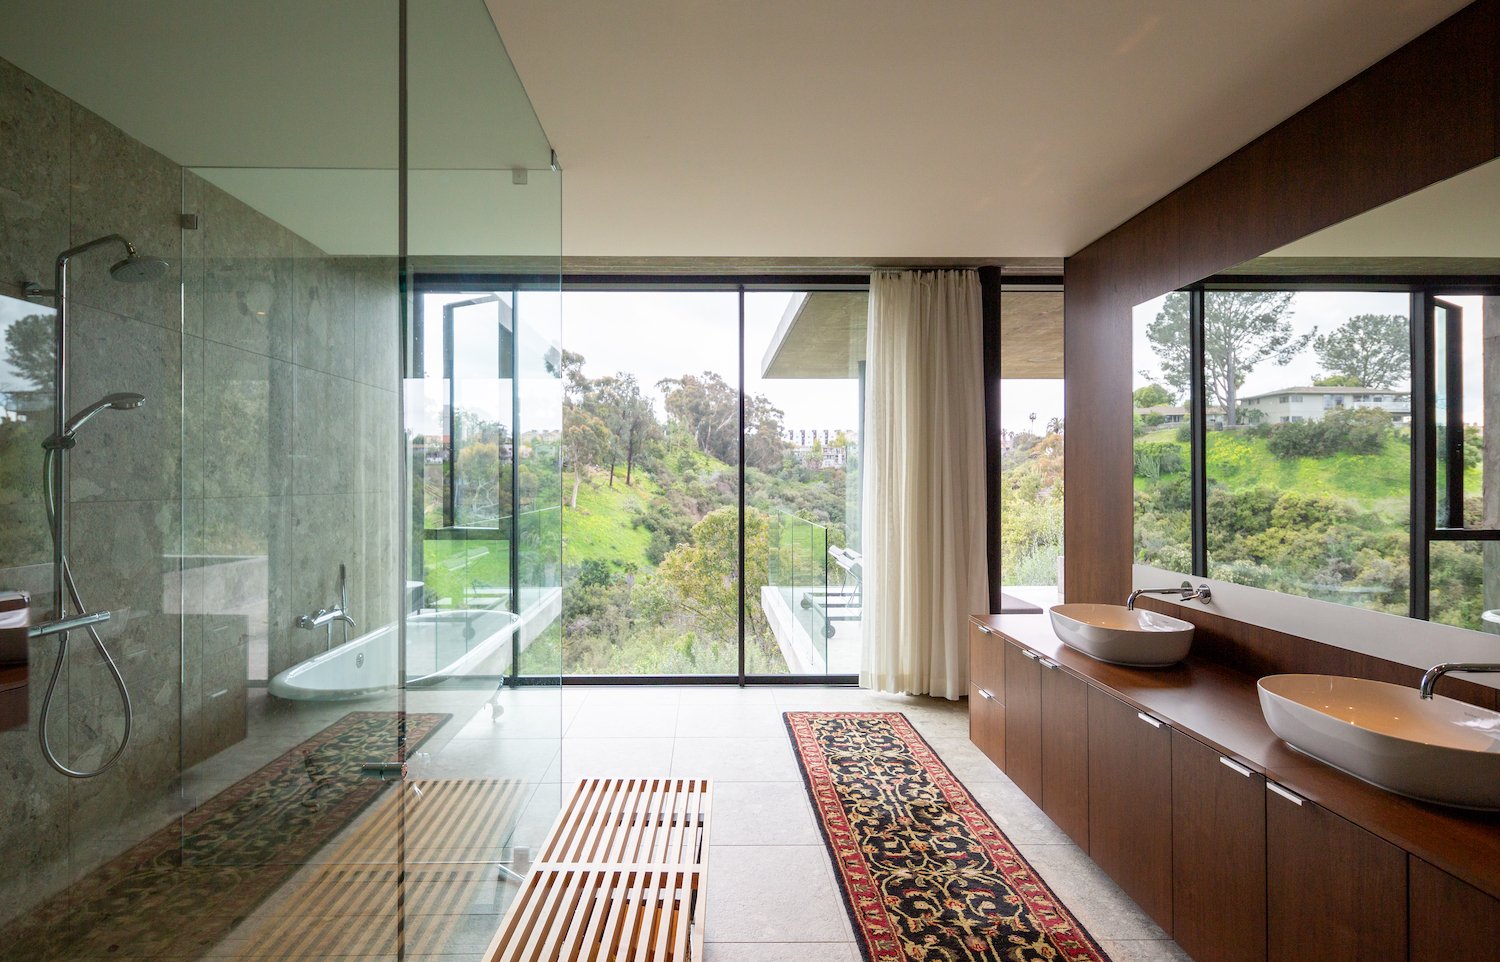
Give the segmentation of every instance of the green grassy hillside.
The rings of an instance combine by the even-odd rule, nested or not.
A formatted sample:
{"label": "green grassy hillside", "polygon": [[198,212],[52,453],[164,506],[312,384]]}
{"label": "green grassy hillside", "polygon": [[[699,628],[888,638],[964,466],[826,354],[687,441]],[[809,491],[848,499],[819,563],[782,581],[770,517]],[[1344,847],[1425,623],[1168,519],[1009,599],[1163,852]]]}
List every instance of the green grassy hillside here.
{"label": "green grassy hillside", "polygon": [[648,568],[647,550],[651,534],[646,528],[634,525],[633,520],[657,491],[655,483],[641,470],[634,471],[631,486],[625,486],[623,465],[617,469],[614,487],[609,487],[607,470],[586,476],[579,488],[577,510],[571,507],[571,475],[564,480],[563,530],[565,565],[570,569],[588,560],[597,559],[622,568]]}
{"label": "green grassy hillside", "polygon": [[[1210,480],[1233,493],[1260,486],[1352,501],[1367,509],[1400,513],[1407,511],[1410,481],[1410,446],[1406,436],[1396,436],[1387,441],[1381,453],[1372,455],[1338,454],[1326,457],[1302,457],[1282,459],[1271,453],[1266,439],[1238,432],[1217,431],[1208,433],[1207,461]],[[1180,447],[1183,465],[1188,464],[1189,446],[1176,440],[1176,428],[1146,434],[1135,441],[1137,446],[1149,443],[1170,443]],[[1480,491],[1481,470],[1476,466],[1466,471],[1466,486],[1471,493]],[[1160,482],[1138,475],[1133,481],[1138,492],[1151,489]]]}

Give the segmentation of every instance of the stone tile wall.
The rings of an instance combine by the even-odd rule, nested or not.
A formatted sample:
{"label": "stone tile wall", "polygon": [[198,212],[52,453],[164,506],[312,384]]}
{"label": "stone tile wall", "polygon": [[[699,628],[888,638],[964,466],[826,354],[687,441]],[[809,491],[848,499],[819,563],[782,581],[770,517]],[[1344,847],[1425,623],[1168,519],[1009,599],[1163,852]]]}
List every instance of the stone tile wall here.
{"label": "stone tile wall", "polygon": [[[105,637],[130,686],[136,725],[130,748],[116,769],[86,782],[68,780],[45,766],[35,739],[41,689],[58,651],[54,639],[32,645],[32,727],[0,734],[0,844],[13,870],[0,875],[1,922],[174,816],[180,771],[246,737],[246,685],[322,651],[327,636],[293,628],[295,616],[333,603],[339,562],[349,565],[351,607],[361,632],[395,619],[398,294],[394,261],[332,257],[4,61],[0,61],[0,295],[17,298],[28,279],[51,288],[55,254],[98,235],[119,232],[173,266],[159,282],[128,286],[111,280],[107,269],[121,255],[107,249],[78,257],[71,272],[71,403],[75,409],[111,391],[138,391],[148,398],[138,411],[103,413],[87,426],[72,459],[70,550],[85,602],[116,612]],[[50,430],[51,411],[39,411],[28,424],[0,425],[0,487],[0,587],[32,590],[40,617],[50,605],[50,568],[40,485],[40,437]],[[85,636],[75,633],[48,730],[75,766],[94,766],[113,748],[120,730],[119,696]],[[182,212],[199,213],[199,230],[180,230]],[[50,398],[51,381],[30,386]]]}

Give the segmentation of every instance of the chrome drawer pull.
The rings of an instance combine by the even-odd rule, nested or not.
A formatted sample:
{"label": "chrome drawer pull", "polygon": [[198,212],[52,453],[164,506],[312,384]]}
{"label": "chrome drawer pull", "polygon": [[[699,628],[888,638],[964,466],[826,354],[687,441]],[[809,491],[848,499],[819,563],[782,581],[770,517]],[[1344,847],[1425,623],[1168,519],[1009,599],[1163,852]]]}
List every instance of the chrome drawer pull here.
{"label": "chrome drawer pull", "polygon": [[1226,757],[1220,756],[1219,761],[1228,768],[1238,774],[1246,777],[1250,777],[1254,774],[1252,770]]}
{"label": "chrome drawer pull", "polygon": [[1039,657],[1038,662],[1044,667],[1050,670],[1058,669],[1059,664],[1048,659]]}
{"label": "chrome drawer pull", "polygon": [[991,629],[983,625],[975,625],[981,633],[988,634],[992,633]]}
{"label": "chrome drawer pull", "polygon": [[1023,656],[1031,660],[1035,661],[1039,659],[1039,654],[1023,648],[1019,650]]}
{"label": "chrome drawer pull", "polygon": [[1298,806],[1304,805],[1304,799],[1273,781],[1267,780],[1266,787],[1273,792],[1279,795]]}
{"label": "chrome drawer pull", "polygon": [[979,695],[984,698],[989,700],[993,700],[995,696],[989,690],[982,688],[977,689]]}
{"label": "chrome drawer pull", "polygon": [[1163,723],[1159,720],[1143,712],[1137,712],[1137,717],[1154,728],[1160,728]]}

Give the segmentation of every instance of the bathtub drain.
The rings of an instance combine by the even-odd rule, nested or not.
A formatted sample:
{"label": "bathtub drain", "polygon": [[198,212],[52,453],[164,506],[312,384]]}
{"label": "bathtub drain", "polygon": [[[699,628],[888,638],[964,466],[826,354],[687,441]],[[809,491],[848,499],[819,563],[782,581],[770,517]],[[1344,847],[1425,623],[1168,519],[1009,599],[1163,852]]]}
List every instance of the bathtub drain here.
{"label": "bathtub drain", "polygon": [[365,654],[361,652],[357,654],[355,661],[356,661],[356,668],[362,667],[364,663],[365,659]]}

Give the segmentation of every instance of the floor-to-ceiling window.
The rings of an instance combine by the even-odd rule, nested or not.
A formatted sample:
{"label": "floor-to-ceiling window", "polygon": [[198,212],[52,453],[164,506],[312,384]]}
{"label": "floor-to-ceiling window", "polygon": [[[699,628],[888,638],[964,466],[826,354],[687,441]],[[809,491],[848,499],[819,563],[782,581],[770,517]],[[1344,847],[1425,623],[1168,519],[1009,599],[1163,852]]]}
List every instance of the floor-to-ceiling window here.
{"label": "floor-to-ceiling window", "polygon": [[[553,359],[563,398],[563,419],[550,443],[560,447],[562,466],[563,597],[560,630],[531,646],[560,656],[565,674],[575,680],[724,681],[783,680],[852,681],[859,668],[863,564],[859,540],[861,423],[867,290],[859,277],[813,286],[756,279],[754,283],[577,279],[551,307],[563,312],[564,350]],[[510,505],[525,502],[526,457],[536,441],[511,438],[507,405],[514,353],[526,351],[525,326],[536,294],[508,279],[468,280],[463,287],[421,290],[424,374],[420,403],[423,525],[412,567],[425,606],[438,610],[512,609]],[[520,658],[516,682],[526,682],[526,657]]]}

